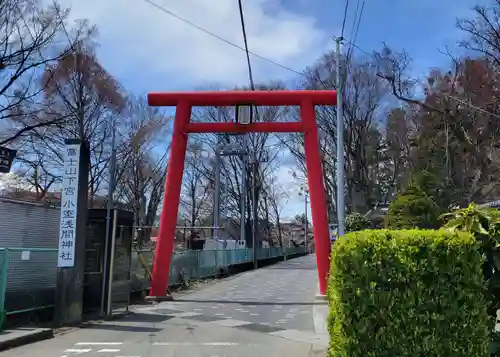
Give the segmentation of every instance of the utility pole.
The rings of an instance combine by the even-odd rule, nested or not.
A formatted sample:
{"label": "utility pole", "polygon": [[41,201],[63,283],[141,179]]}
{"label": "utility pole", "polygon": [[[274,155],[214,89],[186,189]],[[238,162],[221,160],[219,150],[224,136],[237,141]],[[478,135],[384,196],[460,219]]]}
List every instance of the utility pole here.
{"label": "utility pole", "polygon": [[[252,214],[249,210],[249,220],[253,214],[252,225],[252,236],[253,264],[255,269],[259,265],[257,264],[256,235],[256,224],[257,212],[256,193],[256,158],[254,149],[250,152],[248,148],[248,138],[247,134],[243,134],[243,151],[246,156],[243,157],[243,183],[242,191],[246,193],[246,189],[249,183],[252,185],[251,200],[250,200],[253,205]],[[236,122],[245,125],[252,123],[253,114],[252,105],[242,105],[240,106],[236,106]],[[250,207],[245,207],[245,202],[243,202],[247,197],[242,197],[242,219],[241,218],[242,227],[241,232],[244,233],[243,223],[246,222],[244,218],[245,214],[244,209],[246,208],[250,209]],[[248,183],[247,180],[247,175],[248,171],[247,164],[251,165],[252,182]]]}
{"label": "utility pole", "polygon": [[305,231],[305,236],[304,243],[305,241],[305,246],[307,253],[309,253],[308,240],[308,195],[307,190],[304,195],[304,201],[305,207],[304,205],[305,213],[305,221],[304,225]]}
{"label": "utility pole", "polygon": [[108,184],[107,206],[104,251],[103,274],[101,288],[101,304],[100,309],[102,314],[106,314],[105,295],[106,285],[109,277],[112,272],[108,270],[108,250],[112,245],[110,244],[111,236],[111,212],[113,208],[113,196],[116,183],[116,133],[116,119],[113,119],[112,124],[111,153],[108,168],[109,183]]}
{"label": "utility pole", "polygon": [[214,198],[213,219],[213,223],[214,229],[213,233],[214,239],[219,240],[220,212],[220,192],[221,160],[221,154],[219,150],[220,146],[218,144],[216,150],[216,156],[215,154],[216,159],[215,166],[216,164],[215,173],[215,183]]}
{"label": "utility pole", "polygon": [[[219,237],[220,215],[220,180],[222,159],[221,158],[221,137],[218,133],[217,137],[217,141],[215,159],[215,183],[214,192],[213,223],[213,238],[218,241]],[[217,106],[217,122],[222,122],[222,115],[221,108]]]}
{"label": "utility pole", "polygon": [[251,163],[252,169],[252,225],[252,237],[253,259],[253,263],[254,269],[258,269],[258,258],[257,251],[258,245],[257,240],[258,206],[256,190],[257,178],[257,160],[256,156],[255,151],[252,151],[252,159]]}
{"label": "utility pole", "polygon": [[343,37],[335,38],[336,44],[336,67],[337,101],[336,111],[337,115],[337,195],[337,209],[338,227],[337,229],[338,237],[343,236],[345,231],[345,202],[344,198],[345,192],[344,167],[344,129],[343,106],[343,84],[341,60],[340,46],[343,39]]}
{"label": "utility pole", "polygon": [[269,209],[267,192],[265,191],[263,192],[264,204],[265,213],[266,229],[266,235],[269,239],[270,233],[269,214]]}
{"label": "utility pole", "polygon": [[[246,155],[241,156],[242,164],[242,172],[241,179],[242,177],[240,211],[241,209],[240,222],[240,240],[246,241],[246,210],[247,188],[247,166],[248,160]],[[243,143],[243,150],[246,152],[247,149],[246,136]]]}
{"label": "utility pole", "polygon": [[224,172],[224,202],[223,206],[224,218],[224,223],[227,224],[227,221],[229,217],[228,212],[229,191],[228,182],[228,177],[227,168]]}

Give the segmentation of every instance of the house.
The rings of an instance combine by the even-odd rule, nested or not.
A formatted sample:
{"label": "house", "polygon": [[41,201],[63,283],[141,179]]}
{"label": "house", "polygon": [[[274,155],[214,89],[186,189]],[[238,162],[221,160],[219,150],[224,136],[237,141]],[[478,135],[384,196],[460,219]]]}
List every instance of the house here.
{"label": "house", "polygon": [[[286,222],[280,224],[281,235],[283,242],[283,246],[286,247],[298,245],[303,245],[306,237],[305,232],[305,228],[304,224],[299,223],[295,222]],[[277,243],[274,245],[279,245],[278,240],[279,240],[278,227],[272,227],[270,236]],[[309,224],[307,237],[309,242],[313,242],[313,235],[312,226]]]}

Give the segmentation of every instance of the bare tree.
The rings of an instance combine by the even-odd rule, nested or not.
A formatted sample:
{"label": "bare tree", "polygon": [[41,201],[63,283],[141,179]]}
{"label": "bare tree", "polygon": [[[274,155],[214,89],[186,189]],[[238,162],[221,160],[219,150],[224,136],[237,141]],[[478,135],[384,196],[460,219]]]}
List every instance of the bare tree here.
{"label": "bare tree", "polygon": [[[213,162],[208,156],[206,151],[200,143],[191,143],[188,147],[187,151],[184,174],[183,181],[183,188],[181,198],[182,211],[187,216],[192,229],[206,217],[211,216],[213,187],[211,180],[206,177],[206,173],[209,169],[214,167]],[[212,165],[209,164],[211,160]]]}
{"label": "bare tree", "polygon": [[457,21],[457,27],[469,36],[460,42],[462,47],[476,52],[483,56],[488,58],[494,63],[496,67],[500,67],[500,34],[499,30],[500,16],[500,0],[493,0],[489,6],[485,5],[476,5],[473,9],[473,18],[462,18]]}
{"label": "bare tree", "polygon": [[[46,78],[40,83],[39,76],[41,71],[68,56],[78,44],[92,36],[94,28],[88,26],[86,22],[80,22],[73,26],[67,26],[66,21],[69,13],[69,9],[61,9],[55,1],[52,6],[45,6],[36,0],[5,0],[0,2],[0,41],[3,45],[0,54],[0,70],[2,74],[0,82],[0,98],[2,99],[0,107],[0,119],[4,124],[0,145],[4,145],[28,134],[35,129],[51,125],[61,119],[58,114],[54,115],[50,107],[40,101],[43,93],[50,81]],[[66,38],[65,45],[61,46],[61,38]]]}
{"label": "bare tree", "polygon": [[[359,210],[366,211],[380,198],[376,191],[377,184],[376,173],[381,159],[379,155],[382,138],[378,128],[378,123],[388,91],[386,83],[378,78],[373,58],[357,58],[352,56],[347,64],[344,59],[346,73],[343,108],[344,112],[344,139],[347,205],[350,210],[355,211]],[[320,107],[316,110],[322,158],[324,179],[328,202],[329,215],[331,220],[336,216],[336,156],[336,111],[334,107]],[[308,89],[336,89],[335,55],[332,51],[323,55],[318,62],[306,70],[306,79],[302,86]],[[296,177],[306,178],[306,169],[303,136],[298,134],[291,134],[285,142],[288,149],[296,159],[297,167]],[[298,120],[298,112],[292,112],[292,118]]]}
{"label": "bare tree", "polygon": [[23,145],[19,150],[17,160],[19,164],[15,172],[24,182],[24,186],[26,190],[34,193],[34,199],[37,201],[45,200],[50,189],[58,182],[59,178],[54,167],[50,166],[48,158],[50,157],[51,152],[43,146],[38,146],[39,142],[34,135],[23,140]]}
{"label": "bare tree", "polygon": [[[54,119],[51,126],[33,129],[29,141],[31,150],[25,150],[21,158],[30,175],[30,168],[36,167],[44,171],[44,175],[53,178],[60,176],[60,168],[62,164],[62,148],[67,138],[77,138],[90,144],[91,159],[89,183],[89,196],[91,207],[99,190],[103,189],[107,178],[107,167],[110,155],[110,143],[112,124],[123,111],[125,104],[125,99],[119,86],[109,73],[101,66],[92,49],[92,43],[80,47],[46,67],[42,81],[43,93],[47,107],[52,111]],[[40,159],[44,161],[42,166]]]}
{"label": "bare tree", "polygon": [[273,222],[276,229],[279,246],[283,249],[283,243],[281,225],[281,214],[289,198],[288,194],[283,188],[276,176],[272,176],[270,179],[266,180],[266,185],[265,194],[266,198],[269,203],[268,207],[271,214],[271,218]]}
{"label": "bare tree", "polygon": [[169,150],[169,141],[165,142],[163,138],[168,136],[168,123],[169,117],[164,114],[157,108],[149,107],[144,99],[130,97],[127,108],[123,113],[123,120],[119,127],[121,134],[118,146],[116,174],[117,181],[115,200],[134,212],[134,224],[140,234],[136,237],[138,241],[142,242],[150,237],[151,229],[155,224],[164,191],[164,182]]}
{"label": "bare tree", "polygon": [[396,108],[391,111],[388,116],[385,125],[385,144],[381,151],[383,162],[377,174],[380,179],[379,192],[382,202],[390,202],[393,198],[395,194],[405,188],[410,179],[411,165],[411,157],[412,149],[411,144],[414,133],[414,126],[410,119],[412,114],[410,106],[406,108]]}
{"label": "bare tree", "polygon": [[[218,144],[231,145],[242,148],[246,144],[249,153],[255,154],[255,169],[248,165],[246,178],[242,178],[243,166],[245,161],[236,156],[225,157],[222,169],[227,175],[229,190],[229,198],[227,203],[228,215],[234,227],[239,227],[240,205],[243,194],[243,179],[247,179],[246,204],[246,237],[252,237],[252,206],[251,202],[252,196],[252,182],[255,182],[255,193],[259,217],[264,213],[263,199],[264,177],[268,177],[276,168],[279,163],[279,156],[282,145],[280,141],[276,139],[275,135],[268,133],[247,134],[246,139],[241,135],[220,134],[216,135],[205,135],[200,137],[200,141],[208,148],[215,149]],[[234,108],[209,108],[194,112],[194,121],[217,121],[234,122]],[[277,107],[254,107],[253,121],[264,121],[269,122],[282,120],[288,109]],[[270,90],[283,88],[279,84],[266,86],[260,86],[262,90]],[[207,167],[205,178],[213,177],[213,167]],[[257,220],[258,234],[262,234],[259,220]]]}

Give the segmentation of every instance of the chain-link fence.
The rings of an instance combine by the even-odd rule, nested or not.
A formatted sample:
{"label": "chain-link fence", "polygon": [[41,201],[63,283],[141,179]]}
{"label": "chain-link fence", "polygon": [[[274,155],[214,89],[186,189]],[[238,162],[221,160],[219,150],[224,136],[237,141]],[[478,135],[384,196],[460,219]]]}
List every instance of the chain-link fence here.
{"label": "chain-link fence", "polygon": [[[249,248],[245,249],[215,250],[192,250],[188,251],[174,252],[170,272],[169,285],[176,285],[183,282],[211,277],[216,275],[222,272],[229,267],[234,265],[251,262],[253,258],[253,250]],[[144,290],[148,288],[152,269],[154,252],[151,250],[140,250],[132,257],[132,291]],[[257,252],[257,259],[262,260],[297,254],[306,253],[305,247],[292,247],[288,248],[273,247],[269,248],[259,248]]]}
{"label": "chain-link fence", "polygon": [[55,293],[57,274],[57,249],[33,248],[0,248],[0,329],[6,316],[49,308],[54,306]]}

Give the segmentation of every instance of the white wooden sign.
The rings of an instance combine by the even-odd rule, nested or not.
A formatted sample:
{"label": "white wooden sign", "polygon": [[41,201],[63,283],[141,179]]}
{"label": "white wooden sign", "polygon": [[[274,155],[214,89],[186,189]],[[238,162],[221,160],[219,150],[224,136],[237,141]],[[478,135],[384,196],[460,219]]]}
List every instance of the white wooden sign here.
{"label": "white wooden sign", "polygon": [[76,226],[78,195],[79,161],[80,155],[80,144],[72,144],[65,147],[64,164],[64,171],[62,176],[61,209],[59,239],[58,267],[73,267],[74,263],[76,231]]}

